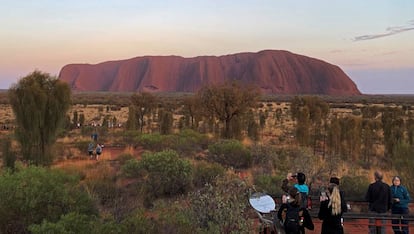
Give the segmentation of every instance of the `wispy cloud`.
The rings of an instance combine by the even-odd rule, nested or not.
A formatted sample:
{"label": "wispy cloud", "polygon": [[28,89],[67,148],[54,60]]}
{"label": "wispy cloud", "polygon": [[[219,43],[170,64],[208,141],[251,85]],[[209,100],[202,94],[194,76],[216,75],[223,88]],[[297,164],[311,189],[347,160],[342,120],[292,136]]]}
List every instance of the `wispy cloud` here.
{"label": "wispy cloud", "polygon": [[414,30],[414,20],[410,20],[407,24],[408,25],[390,27],[386,28],[386,32],[377,34],[365,35],[358,36],[354,38],[353,37],[353,41],[371,40],[374,39],[390,36],[400,33],[412,30]]}

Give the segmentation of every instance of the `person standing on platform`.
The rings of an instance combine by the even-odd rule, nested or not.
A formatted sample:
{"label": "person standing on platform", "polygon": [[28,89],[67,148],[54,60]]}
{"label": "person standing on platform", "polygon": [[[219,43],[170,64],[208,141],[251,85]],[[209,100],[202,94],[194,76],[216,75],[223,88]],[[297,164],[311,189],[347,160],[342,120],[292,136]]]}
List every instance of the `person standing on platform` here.
{"label": "person standing on platform", "polygon": [[[404,219],[402,215],[406,215],[409,213],[408,204],[410,200],[410,197],[408,191],[405,187],[401,185],[401,178],[398,176],[394,176],[392,182],[391,190],[392,200],[392,209],[391,207],[392,214],[396,214],[401,215],[401,219],[394,219],[395,217],[392,220],[392,224],[399,224],[392,227],[394,231],[395,234],[409,234],[408,220]],[[404,225],[401,228],[400,224]]]}
{"label": "person standing on platform", "polygon": [[[375,182],[369,185],[368,190],[365,197],[366,200],[369,204],[369,210],[372,215],[378,216],[385,215],[389,211],[391,207],[391,203],[392,199],[390,186],[382,181],[384,175],[380,172],[376,171],[374,174]],[[370,226],[369,224],[369,230],[371,234],[386,234],[386,226],[385,228],[386,220],[382,218],[382,222],[381,226],[375,226],[376,218],[373,217],[369,219]]]}

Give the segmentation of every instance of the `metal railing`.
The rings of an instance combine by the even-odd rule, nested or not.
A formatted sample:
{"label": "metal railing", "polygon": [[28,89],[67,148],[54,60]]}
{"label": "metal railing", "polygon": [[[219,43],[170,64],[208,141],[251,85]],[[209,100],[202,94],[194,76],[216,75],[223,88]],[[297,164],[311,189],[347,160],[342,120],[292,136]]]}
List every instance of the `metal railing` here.
{"label": "metal railing", "polygon": [[[343,225],[344,229],[344,233],[356,234],[361,233],[368,233],[370,227],[377,229],[379,234],[379,229],[384,226],[386,233],[393,233],[393,228],[401,229],[409,227],[408,228],[410,232],[414,232],[414,215],[407,215],[385,214],[359,213],[354,213],[350,212],[348,213],[344,213],[343,218],[344,220]],[[270,234],[274,233],[280,234],[284,233],[282,225],[277,223],[273,224],[271,222],[273,219],[272,214],[261,215],[260,221],[259,219],[260,224],[258,232],[261,233],[266,233]],[[321,227],[322,221],[318,219],[317,212],[311,212],[312,219],[315,226],[315,230],[306,230],[307,234],[321,233]],[[400,221],[403,220],[409,223],[407,224],[402,224]],[[398,224],[393,224],[392,222],[393,220],[398,221]]]}

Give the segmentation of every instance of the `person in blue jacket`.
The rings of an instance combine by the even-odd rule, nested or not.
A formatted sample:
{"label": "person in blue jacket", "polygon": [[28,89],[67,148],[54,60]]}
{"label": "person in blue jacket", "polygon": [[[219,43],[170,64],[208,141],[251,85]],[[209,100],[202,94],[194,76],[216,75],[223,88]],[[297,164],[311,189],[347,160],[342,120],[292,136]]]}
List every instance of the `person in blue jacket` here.
{"label": "person in blue jacket", "polygon": [[[401,178],[398,176],[394,176],[392,180],[391,192],[392,196],[392,205],[391,210],[393,215],[394,214],[405,215],[409,213],[408,204],[410,200],[410,197],[408,191],[405,187],[401,185]],[[395,234],[408,234],[409,232],[408,222],[406,219],[402,218],[400,219],[394,219],[392,220],[392,224],[398,224],[398,226],[396,225],[392,227],[394,231]],[[400,223],[404,225],[405,226],[400,227]]]}
{"label": "person in blue jacket", "polygon": [[295,174],[289,173],[288,174],[286,179],[282,181],[282,190],[286,192],[292,187],[290,186],[289,185],[289,181],[293,181],[294,183],[293,187],[295,187],[301,194],[301,199],[300,204],[301,208],[311,208],[309,207],[308,206],[308,202],[309,188],[307,184],[306,183],[306,177],[304,173],[300,172],[299,172]]}

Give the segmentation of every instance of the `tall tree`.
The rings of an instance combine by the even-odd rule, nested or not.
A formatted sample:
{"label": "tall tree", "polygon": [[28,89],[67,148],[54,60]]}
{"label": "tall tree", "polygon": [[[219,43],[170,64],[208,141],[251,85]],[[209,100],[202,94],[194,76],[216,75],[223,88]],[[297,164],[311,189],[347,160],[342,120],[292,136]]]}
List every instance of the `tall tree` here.
{"label": "tall tree", "polygon": [[150,93],[144,92],[140,92],[142,93],[133,94],[131,97],[131,103],[134,107],[135,112],[136,116],[136,120],[138,120],[138,126],[140,127],[140,131],[142,132],[145,125],[145,117],[148,117],[156,106],[157,102],[157,97],[153,95]]}
{"label": "tall tree", "polygon": [[194,96],[189,96],[184,98],[183,103],[183,111],[184,115],[188,121],[188,125],[191,129],[195,129],[198,128],[198,120],[201,119],[201,114],[202,108],[199,107],[201,107],[201,103],[197,95],[192,95]]}
{"label": "tall tree", "polygon": [[220,85],[212,85],[203,87],[198,93],[202,104],[209,115],[218,119],[224,125],[223,138],[232,138],[231,127],[230,125],[233,118],[245,114],[248,110],[256,105],[260,94],[258,90],[252,86],[244,86],[234,82],[227,82]]}
{"label": "tall tree", "polygon": [[39,71],[35,71],[18,81],[19,82],[11,87],[8,92],[11,105],[16,118],[16,137],[20,144],[23,158],[36,165],[49,165],[53,159],[51,149],[56,140],[58,131],[64,121],[66,115],[71,103],[71,90],[67,84],[48,74]]}

